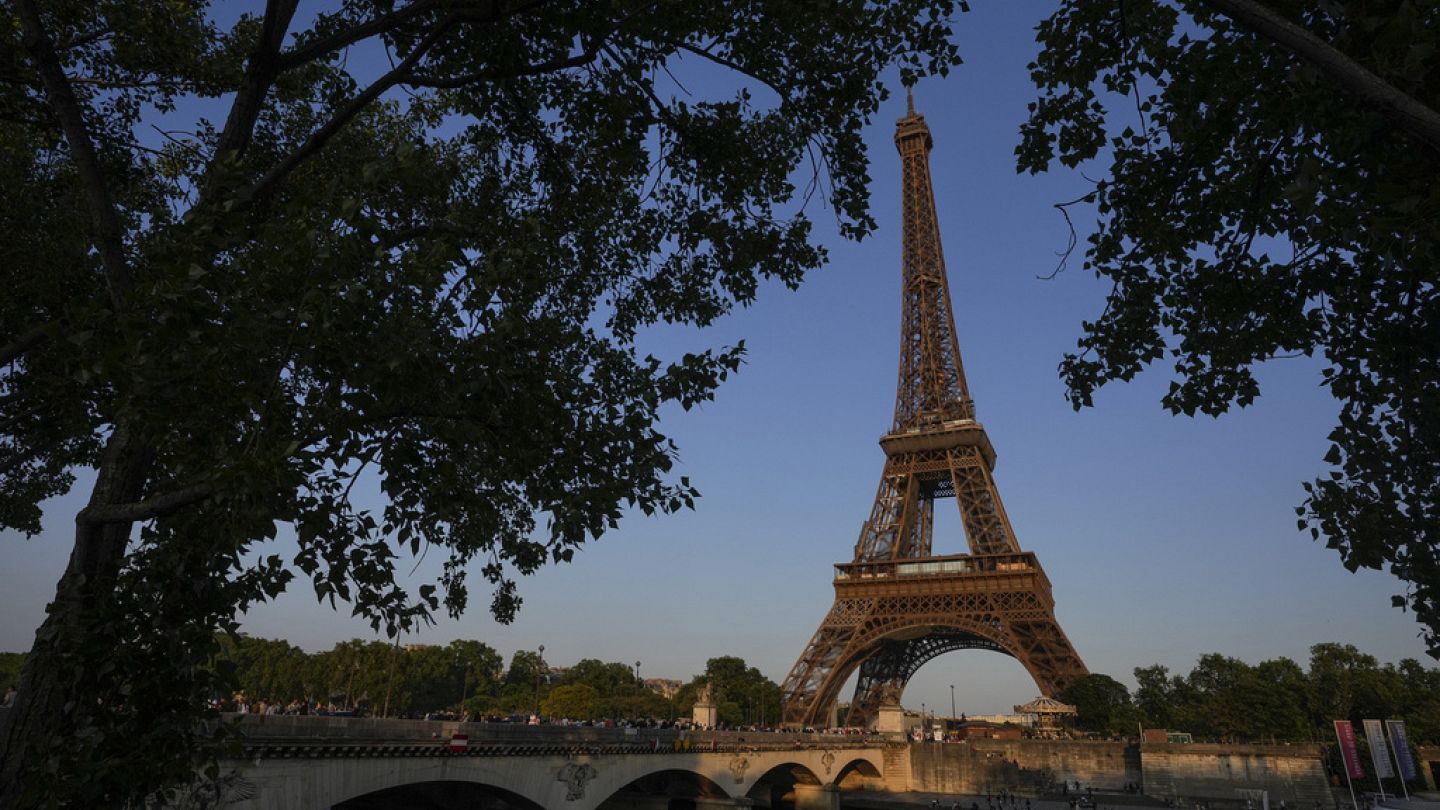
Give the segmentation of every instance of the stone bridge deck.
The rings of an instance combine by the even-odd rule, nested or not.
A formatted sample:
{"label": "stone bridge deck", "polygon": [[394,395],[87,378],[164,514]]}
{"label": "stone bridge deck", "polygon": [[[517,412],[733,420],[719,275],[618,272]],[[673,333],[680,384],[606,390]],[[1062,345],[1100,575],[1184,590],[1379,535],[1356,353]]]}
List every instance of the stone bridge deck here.
{"label": "stone bridge deck", "polygon": [[[239,778],[228,799],[233,810],[267,808],[309,810],[382,808],[459,801],[467,805],[479,795],[519,808],[554,810],[666,807],[672,798],[685,799],[699,807],[787,805],[810,810],[837,810],[839,783],[875,787],[883,780],[886,743],[879,737],[836,735],[624,729],[288,716],[242,716],[242,758],[230,761]],[[469,735],[464,750],[451,751],[453,734]]]}

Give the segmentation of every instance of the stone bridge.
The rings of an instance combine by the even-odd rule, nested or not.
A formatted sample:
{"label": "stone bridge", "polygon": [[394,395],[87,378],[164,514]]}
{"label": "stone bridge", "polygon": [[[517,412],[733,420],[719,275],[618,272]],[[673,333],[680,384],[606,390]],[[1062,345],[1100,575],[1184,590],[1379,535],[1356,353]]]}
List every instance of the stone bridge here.
{"label": "stone bridge", "polygon": [[[223,799],[229,810],[391,810],[451,807],[515,808],[522,810],[675,810],[682,808],[754,807],[838,810],[841,789],[883,788],[887,745],[881,738],[836,735],[620,729],[278,716],[242,717],[243,757],[224,763],[236,776]],[[462,750],[451,750],[453,734],[469,736]],[[890,758],[900,755],[902,746],[890,743]]]}

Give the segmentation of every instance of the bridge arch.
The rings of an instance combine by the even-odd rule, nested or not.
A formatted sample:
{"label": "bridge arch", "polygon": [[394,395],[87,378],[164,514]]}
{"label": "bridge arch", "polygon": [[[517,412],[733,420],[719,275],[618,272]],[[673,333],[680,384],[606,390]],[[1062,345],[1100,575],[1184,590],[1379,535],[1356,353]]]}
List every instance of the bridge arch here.
{"label": "bridge arch", "polygon": [[864,758],[855,758],[844,764],[835,776],[834,783],[842,790],[879,789],[883,787],[883,775],[880,769],[872,762]]}
{"label": "bridge arch", "polygon": [[603,798],[596,810],[690,810],[695,807],[696,800],[707,799],[727,799],[731,796],[720,784],[708,776],[691,769],[671,767],[653,771],[631,781]]}
{"label": "bridge arch", "polygon": [[333,810],[443,810],[454,807],[487,807],[498,806],[520,810],[547,810],[538,803],[515,792],[485,783],[460,780],[433,780],[392,786],[353,797],[333,805]]}
{"label": "bridge arch", "polygon": [[797,762],[783,762],[772,767],[757,778],[745,795],[749,798],[755,800],[758,806],[769,807],[794,806],[796,786],[803,785],[817,787],[823,784],[823,780],[808,767]]}

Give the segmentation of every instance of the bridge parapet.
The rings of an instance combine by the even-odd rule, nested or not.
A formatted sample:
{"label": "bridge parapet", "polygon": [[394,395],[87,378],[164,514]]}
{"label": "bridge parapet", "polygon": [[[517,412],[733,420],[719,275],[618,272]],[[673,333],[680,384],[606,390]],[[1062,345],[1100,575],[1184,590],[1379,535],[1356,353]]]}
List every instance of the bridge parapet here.
{"label": "bridge parapet", "polygon": [[291,746],[400,745],[448,741],[453,734],[466,734],[472,746],[491,743],[539,746],[565,746],[585,744],[645,746],[650,751],[658,744],[667,748],[683,741],[693,748],[733,749],[759,746],[772,750],[781,748],[848,747],[883,744],[885,738],[875,735],[734,731],[709,731],[651,728],[612,728],[550,724],[485,723],[298,715],[226,715],[227,719],[237,719],[247,745]]}
{"label": "bridge parapet", "polygon": [[[305,810],[342,805],[351,800],[408,790],[423,791],[429,786],[464,784],[478,786],[516,806],[552,810],[599,810],[611,797],[619,801],[635,793],[657,795],[678,778],[682,796],[717,807],[746,807],[782,788],[804,796],[806,810],[833,810],[839,795],[833,786],[848,774],[860,773],[873,779],[881,777],[882,748],[853,739],[844,744],[787,744],[782,739],[743,743],[714,740],[705,748],[645,750],[645,745],[573,740],[567,743],[486,742],[451,754],[440,744],[414,743],[390,745],[380,742],[248,743],[245,759],[231,761],[238,791],[231,810]],[[622,807],[647,805],[620,801]],[[255,745],[270,746],[263,751],[254,750]]]}

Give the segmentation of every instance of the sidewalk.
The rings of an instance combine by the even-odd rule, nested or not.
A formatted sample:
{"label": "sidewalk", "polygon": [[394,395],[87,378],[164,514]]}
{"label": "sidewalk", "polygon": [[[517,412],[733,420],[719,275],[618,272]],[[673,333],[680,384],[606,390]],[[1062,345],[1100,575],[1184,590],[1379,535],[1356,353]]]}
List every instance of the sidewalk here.
{"label": "sidewalk", "polygon": [[[962,810],[970,810],[978,805],[979,810],[987,810],[985,795],[949,794],[914,792],[901,793],[878,791],[845,791],[840,794],[842,807],[846,810],[914,810],[919,807],[928,810],[933,799],[937,804],[937,810],[948,810],[955,804]],[[1118,810],[1123,807],[1150,804],[1155,801],[1145,797],[1125,794],[1095,794],[1096,803],[1095,810]],[[1068,800],[1051,798],[1043,799],[1031,798],[1031,810],[1070,810]],[[1440,807],[1395,808],[1395,810],[1440,810]],[[1025,810],[1024,800],[1022,797],[1015,806],[1015,810]],[[1010,805],[1006,803],[1003,810],[1010,810]]]}
{"label": "sidewalk", "polygon": [[1398,797],[1388,797],[1383,801],[1378,803],[1377,807],[1395,810],[1440,810],[1440,801],[1425,799],[1412,796],[1409,800]]}

